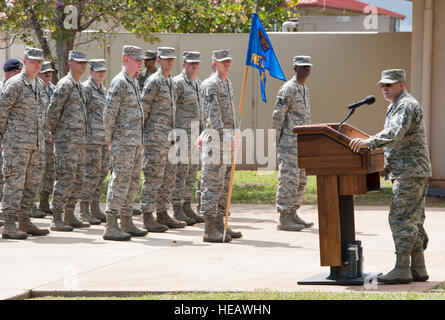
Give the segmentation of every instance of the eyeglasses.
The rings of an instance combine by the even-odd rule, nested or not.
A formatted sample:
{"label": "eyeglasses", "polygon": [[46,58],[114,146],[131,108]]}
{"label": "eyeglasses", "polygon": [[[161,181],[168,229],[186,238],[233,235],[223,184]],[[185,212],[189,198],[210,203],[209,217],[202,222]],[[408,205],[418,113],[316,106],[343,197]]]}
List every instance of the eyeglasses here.
{"label": "eyeglasses", "polygon": [[395,85],[392,83],[382,83],[378,85],[382,88],[386,87],[387,88],[393,87],[391,86]]}

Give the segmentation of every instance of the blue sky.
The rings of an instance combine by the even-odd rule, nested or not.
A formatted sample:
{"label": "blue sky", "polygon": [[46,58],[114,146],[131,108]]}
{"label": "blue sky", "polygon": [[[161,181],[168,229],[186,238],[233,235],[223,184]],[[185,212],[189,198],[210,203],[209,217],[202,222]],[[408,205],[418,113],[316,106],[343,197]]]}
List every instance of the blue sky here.
{"label": "blue sky", "polygon": [[389,10],[405,15],[407,17],[401,21],[400,26],[400,31],[405,32],[412,32],[412,2],[405,0],[361,0],[362,2],[367,3]]}

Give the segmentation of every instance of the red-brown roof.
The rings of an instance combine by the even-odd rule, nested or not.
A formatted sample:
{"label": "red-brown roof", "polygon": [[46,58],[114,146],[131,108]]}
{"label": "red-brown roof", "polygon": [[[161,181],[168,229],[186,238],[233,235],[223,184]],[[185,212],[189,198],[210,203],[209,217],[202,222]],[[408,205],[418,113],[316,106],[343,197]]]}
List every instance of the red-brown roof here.
{"label": "red-brown roof", "polygon": [[[365,7],[369,6],[369,4],[360,1],[352,0],[300,0],[298,7],[319,7],[323,8],[323,7],[348,11],[361,13],[365,14],[364,11]],[[378,15],[387,15],[403,19],[407,16],[392,11],[377,7],[376,6]]]}

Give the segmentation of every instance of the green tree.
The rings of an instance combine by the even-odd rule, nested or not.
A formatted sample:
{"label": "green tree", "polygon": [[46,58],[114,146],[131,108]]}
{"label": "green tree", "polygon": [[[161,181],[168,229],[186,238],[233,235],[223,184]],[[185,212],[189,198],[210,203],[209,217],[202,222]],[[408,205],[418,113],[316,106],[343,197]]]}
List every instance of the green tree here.
{"label": "green tree", "polygon": [[[97,32],[88,32],[87,41],[99,40],[103,41],[103,35],[108,32],[112,32],[116,28],[122,26],[128,30],[136,32],[152,43],[156,38],[150,35],[150,29],[141,26],[153,24],[152,16],[146,13],[144,9],[151,1],[113,0],[95,0],[61,1],[49,0],[45,1],[27,0],[8,0],[0,3],[0,30],[9,35],[8,47],[17,39],[23,40],[25,44],[38,46],[44,50],[45,59],[53,61],[53,65],[58,71],[58,76],[62,78],[68,71],[67,59],[69,51],[76,47],[75,41],[79,39],[79,34],[88,29],[95,23],[101,23]],[[49,44],[49,40],[55,40],[55,55]]]}
{"label": "green tree", "polygon": [[[164,1],[156,3],[152,10],[157,13],[156,19],[156,26],[153,30],[160,32],[193,33],[248,33],[250,29],[250,21],[256,0],[179,0],[175,1]],[[299,1],[295,0],[282,1],[278,0],[257,0],[258,3],[257,12],[266,30],[269,31],[280,30],[282,23],[298,16],[295,12],[295,8]]]}

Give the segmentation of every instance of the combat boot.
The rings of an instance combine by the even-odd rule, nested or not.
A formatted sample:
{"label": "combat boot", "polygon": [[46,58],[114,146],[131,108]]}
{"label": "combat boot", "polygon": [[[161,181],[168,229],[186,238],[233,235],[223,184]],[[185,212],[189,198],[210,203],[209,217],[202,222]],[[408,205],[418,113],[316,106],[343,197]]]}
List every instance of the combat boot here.
{"label": "combat boot", "polygon": [[4,220],[5,222],[3,230],[2,237],[4,239],[26,239],[28,234],[17,229],[15,222],[15,214],[11,213],[5,213],[4,216]]}
{"label": "combat boot", "polygon": [[[218,224],[218,217],[219,215],[214,214],[210,214],[208,215],[204,215],[204,224],[203,241],[206,242],[222,243],[223,241],[223,233],[219,231]],[[225,241],[223,242],[230,242],[232,239],[229,234],[226,234]]]}
{"label": "combat boot", "polygon": [[85,201],[80,201],[80,210],[79,219],[84,222],[90,223],[92,225],[97,225],[101,223],[101,220],[94,218],[90,213],[89,206],[89,202]]}
{"label": "combat boot", "polygon": [[141,215],[142,213],[142,211],[136,208],[133,208],[133,213],[134,217],[136,215]]}
{"label": "combat boot", "polygon": [[385,275],[378,275],[378,281],[387,284],[404,284],[411,283],[413,279],[412,277],[410,265],[410,254],[396,254],[397,258],[395,268]]}
{"label": "combat boot", "polygon": [[152,212],[143,212],[143,227],[150,232],[155,232],[159,233],[167,231],[169,228],[165,225],[159,224],[155,219]]}
{"label": "combat boot", "polygon": [[34,236],[38,236],[45,235],[49,233],[49,229],[41,229],[39,228],[31,222],[29,213],[24,213],[22,212],[18,214],[19,218],[19,230],[25,232]]}
{"label": "combat boot", "polygon": [[52,213],[49,205],[49,193],[47,192],[41,192],[40,195],[39,211],[44,212],[48,214],[50,214]]}
{"label": "combat boot", "polygon": [[413,281],[420,282],[427,281],[429,278],[425,265],[424,255],[423,251],[419,251],[415,252],[411,252],[411,272],[413,280]]}
{"label": "combat boot", "polygon": [[98,200],[94,200],[90,202],[90,206],[91,214],[94,218],[101,220],[101,222],[105,222],[107,221],[106,216],[100,209],[100,205]]}
{"label": "combat boot", "polygon": [[298,216],[297,211],[296,209],[292,209],[291,212],[292,219],[295,223],[299,225],[303,225],[305,229],[306,228],[309,228],[313,226],[315,224],[312,222],[306,222]]}
{"label": "combat boot", "polygon": [[131,234],[125,232],[121,230],[118,226],[117,219],[117,215],[106,215],[106,225],[105,230],[103,235],[103,239],[105,240],[122,241],[126,241],[131,239]]}
{"label": "combat boot", "polygon": [[121,213],[120,218],[120,229],[125,232],[131,235],[131,236],[140,237],[147,235],[148,231],[144,229],[140,229],[135,226],[132,220],[132,216],[130,215],[122,215]]}
{"label": "combat boot", "polygon": [[196,223],[200,223],[204,222],[204,220],[202,216],[198,214],[192,209],[190,201],[185,201],[182,207],[182,211],[186,214],[185,215],[194,220],[195,220]]}
{"label": "combat boot", "polygon": [[73,208],[65,208],[64,221],[65,224],[74,228],[85,228],[90,227],[90,224],[88,223],[79,221],[75,216],[74,211],[76,210]]}
{"label": "combat boot", "polygon": [[[219,214],[216,220],[218,230],[222,233],[224,233],[224,226],[225,214]],[[227,235],[231,235],[229,236],[233,239],[242,237],[242,233],[238,231],[234,231],[228,226],[227,225],[226,236],[226,242],[227,240]]]}
{"label": "combat boot", "polygon": [[279,212],[280,214],[279,221],[277,226],[277,230],[290,231],[299,231],[305,228],[304,225],[298,224],[293,220],[293,216],[291,212]]}
{"label": "combat boot", "polygon": [[52,231],[59,231],[66,232],[73,231],[73,227],[70,226],[65,224],[63,221],[62,216],[62,212],[58,212],[53,209],[52,208],[53,216],[53,221],[51,222],[50,229]]}
{"label": "combat boot", "polygon": [[35,203],[34,203],[31,214],[30,216],[34,218],[42,218],[46,217],[46,213],[44,212],[39,211],[39,210],[36,205]]}
{"label": "combat boot", "polygon": [[197,222],[196,221],[185,214],[182,209],[182,205],[174,204],[173,207],[174,214],[173,215],[174,218],[179,221],[184,221],[188,226],[193,225]]}
{"label": "combat boot", "polygon": [[157,222],[162,225],[165,225],[170,228],[182,228],[186,227],[187,223],[183,221],[179,221],[175,219],[170,217],[167,212],[167,210],[157,210],[156,213],[157,218]]}

